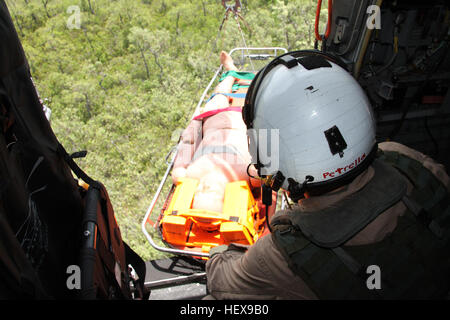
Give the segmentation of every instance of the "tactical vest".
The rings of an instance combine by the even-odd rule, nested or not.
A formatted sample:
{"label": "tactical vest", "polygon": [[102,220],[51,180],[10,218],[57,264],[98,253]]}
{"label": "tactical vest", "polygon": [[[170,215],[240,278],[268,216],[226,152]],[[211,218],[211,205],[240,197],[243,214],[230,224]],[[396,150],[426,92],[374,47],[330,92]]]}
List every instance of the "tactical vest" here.
{"label": "tactical vest", "polygon": [[[274,242],[287,261],[292,271],[299,276],[320,299],[425,299],[448,298],[450,286],[450,196],[445,186],[428,170],[419,162],[396,152],[381,152],[373,164],[375,174],[369,183],[356,193],[349,196],[335,205],[320,211],[306,212],[287,210],[278,212],[272,219],[272,235]],[[348,246],[343,245],[376,218],[399,201],[403,201],[407,209],[405,214],[398,218],[396,230],[379,242],[366,245]],[[369,266],[379,267],[379,287],[371,287],[373,270]],[[406,194],[406,179],[410,180],[414,188],[411,194]]]}

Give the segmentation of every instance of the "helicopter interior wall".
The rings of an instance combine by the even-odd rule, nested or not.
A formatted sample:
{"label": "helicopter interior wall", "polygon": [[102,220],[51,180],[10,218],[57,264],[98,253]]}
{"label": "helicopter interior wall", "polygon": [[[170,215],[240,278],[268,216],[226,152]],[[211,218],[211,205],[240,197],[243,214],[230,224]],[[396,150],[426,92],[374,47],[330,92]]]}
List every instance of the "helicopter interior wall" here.
{"label": "helicopter interior wall", "polygon": [[334,0],[333,4],[331,30],[329,37],[322,45],[322,50],[338,55],[347,65],[349,70],[365,90],[374,108],[377,119],[377,134],[379,142],[389,140],[397,141],[427,154],[446,166],[448,173],[450,166],[450,55],[449,44],[450,6],[447,1],[429,0],[425,1],[415,0],[382,1],[379,12],[379,25],[373,16],[377,14],[370,6],[381,3],[375,0]]}

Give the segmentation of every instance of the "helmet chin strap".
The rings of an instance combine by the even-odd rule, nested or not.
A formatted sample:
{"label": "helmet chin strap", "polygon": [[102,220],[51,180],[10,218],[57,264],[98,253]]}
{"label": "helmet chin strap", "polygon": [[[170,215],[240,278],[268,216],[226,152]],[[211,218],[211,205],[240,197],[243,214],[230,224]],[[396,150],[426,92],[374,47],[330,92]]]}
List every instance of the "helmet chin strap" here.
{"label": "helmet chin strap", "polygon": [[288,186],[289,196],[294,202],[298,202],[300,200],[304,198],[304,194],[307,190],[307,183],[314,181],[314,177],[313,177],[309,175],[307,177],[306,175],[304,182],[301,184],[291,178],[288,178]]}
{"label": "helmet chin strap", "polygon": [[[268,209],[272,204],[272,191],[278,192],[283,183],[285,178],[281,172],[277,171],[274,175],[269,175],[262,178],[263,183],[262,186],[262,202],[266,208],[266,220],[267,226],[270,232],[272,232],[269,219]],[[258,172],[261,167],[258,164]]]}

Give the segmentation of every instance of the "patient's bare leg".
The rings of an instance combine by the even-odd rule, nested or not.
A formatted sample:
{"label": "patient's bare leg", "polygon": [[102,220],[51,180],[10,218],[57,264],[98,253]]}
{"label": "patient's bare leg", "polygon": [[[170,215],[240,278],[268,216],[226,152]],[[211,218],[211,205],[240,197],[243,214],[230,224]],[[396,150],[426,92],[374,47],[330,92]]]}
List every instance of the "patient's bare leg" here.
{"label": "patient's bare leg", "polygon": [[[223,95],[217,94],[209,101],[205,105],[200,111],[201,113],[213,110],[229,107],[229,101],[228,97]],[[232,87],[236,79],[232,76],[228,76],[218,84],[215,89],[213,93],[232,93]],[[226,71],[233,70],[237,71],[237,69],[233,62],[232,57],[222,50],[220,57],[221,62],[224,67]]]}
{"label": "patient's bare leg", "polygon": [[[235,78],[231,76],[228,76],[221,82],[216,87],[214,92],[219,93],[231,93],[233,84],[234,84]],[[232,58],[229,54],[224,51],[222,51],[220,55],[220,59],[221,63],[226,71],[228,71],[232,70],[236,71],[238,70],[236,66],[235,66]]]}
{"label": "patient's bare leg", "polygon": [[225,69],[226,71],[235,70],[233,71],[238,71],[238,68],[236,67],[232,58],[229,54],[224,51],[222,51],[220,55],[220,59],[221,63]]}

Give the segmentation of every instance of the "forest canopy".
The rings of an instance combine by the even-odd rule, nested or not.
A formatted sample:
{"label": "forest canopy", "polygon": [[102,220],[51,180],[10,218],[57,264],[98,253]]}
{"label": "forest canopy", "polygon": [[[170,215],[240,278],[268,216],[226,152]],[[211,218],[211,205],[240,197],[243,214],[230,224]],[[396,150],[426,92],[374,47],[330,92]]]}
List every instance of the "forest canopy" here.
{"label": "forest canopy", "polygon": [[[232,16],[225,24],[222,31],[218,33],[225,11],[219,0],[193,0],[187,1],[156,0],[5,0],[24,48],[34,81],[42,99],[52,110],[51,125],[57,137],[69,153],[84,150],[88,151],[87,157],[77,160],[78,165],[95,179],[102,182],[108,190],[124,240],[146,260],[162,256],[150,247],[140,229],[140,224],[166,168],[165,156],[176,143],[180,132],[186,125],[202,93],[219,65],[219,52],[243,45],[237,25]],[[249,28],[241,24],[246,43],[250,47],[280,46],[290,50],[312,48],[314,41],[314,21],[317,2],[310,0],[242,0],[243,7],[242,14]],[[321,18],[326,18],[325,8]]]}

